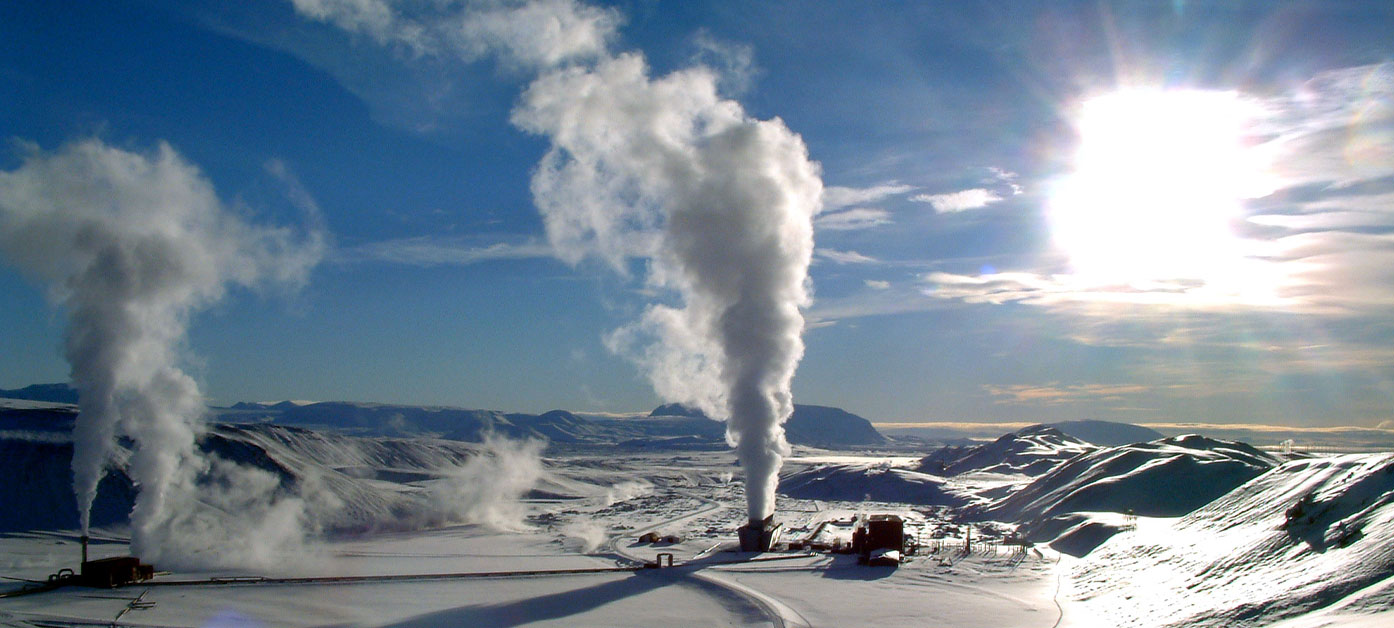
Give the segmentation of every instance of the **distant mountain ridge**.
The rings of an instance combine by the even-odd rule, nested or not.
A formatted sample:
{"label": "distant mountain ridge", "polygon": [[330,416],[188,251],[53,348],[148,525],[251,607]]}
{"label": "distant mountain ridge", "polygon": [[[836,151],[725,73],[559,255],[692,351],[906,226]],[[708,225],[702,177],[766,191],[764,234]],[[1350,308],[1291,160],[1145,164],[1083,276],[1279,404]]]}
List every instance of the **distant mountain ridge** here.
{"label": "distant mountain ridge", "polygon": [[0,398],[15,399],[46,402],[74,404],[78,403],[78,391],[68,383],[51,383],[49,384],[36,384],[17,389],[0,389]]}
{"label": "distant mountain ridge", "polygon": [[[882,445],[888,440],[865,418],[835,407],[795,404],[793,413],[785,424],[786,439],[792,444],[826,447]],[[649,413],[649,418],[666,417],[707,418],[700,410],[678,404],[664,404]]]}
{"label": "distant mountain ridge", "polygon": [[[239,402],[225,408],[209,408],[209,420],[238,423],[271,423],[290,426],[330,428],[357,435],[400,437],[428,436],[465,441],[478,441],[492,433],[514,438],[541,438],[557,444],[584,444],[589,443],[708,448],[725,447],[725,425],[681,404],[660,405],[644,417],[617,419],[588,418],[563,410],[552,410],[538,415],[454,407],[336,401],[282,401],[274,402]],[[792,415],[785,425],[786,437],[791,444],[833,448],[883,445],[889,441],[866,419],[839,408],[796,404]],[[68,383],[31,385],[20,389],[0,390],[0,398],[76,404],[79,392]]]}
{"label": "distant mountain ridge", "polygon": [[[450,407],[330,401],[313,403],[288,401],[272,403],[245,402],[214,411],[215,420],[235,422],[264,422],[291,426],[331,428],[362,436],[430,436],[463,441],[479,441],[491,433],[516,438],[540,438],[559,444],[621,444],[627,446],[725,448],[725,425],[680,405],[659,406],[646,417],[605,419],[583,417],[564,410],[554,410],[537,415]],[[794,444],[836,448],[885,444],[887,440],[864,418],[838,408],[798,405],[785,427],[788,440]]]}

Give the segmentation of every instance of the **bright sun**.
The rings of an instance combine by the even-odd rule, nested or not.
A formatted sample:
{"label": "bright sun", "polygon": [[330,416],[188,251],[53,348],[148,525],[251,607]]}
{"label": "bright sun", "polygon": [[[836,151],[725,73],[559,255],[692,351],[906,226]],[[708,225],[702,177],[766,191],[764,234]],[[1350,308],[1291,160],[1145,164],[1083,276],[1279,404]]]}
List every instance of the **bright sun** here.
{"label": "bright sun", "polygon": [[1085,102],[1077,125],[1081,140],[1073,172],[1052,194],[1049,213],[1055,241],[1068,255],[1076,275],[1088,281],[1129,283],[1177,280],[1201,281],[1211,288],[1223,283],[1243,282],[1244,244],[1233,232],[1232,221],[1239,219],[1242,200],[1267,194],[1256,155],[1245,145],[1244,134],[1251,117],[1250,108],[1235,92],[1137,89],[1110,93]]}

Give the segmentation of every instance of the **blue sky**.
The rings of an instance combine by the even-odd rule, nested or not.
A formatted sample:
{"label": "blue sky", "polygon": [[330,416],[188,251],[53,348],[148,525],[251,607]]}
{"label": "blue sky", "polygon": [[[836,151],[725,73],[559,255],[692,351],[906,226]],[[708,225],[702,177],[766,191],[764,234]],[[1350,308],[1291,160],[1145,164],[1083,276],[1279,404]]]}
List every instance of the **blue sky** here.
{"label": "blue sky", "polygon": [[[718,73],[721,91],[756,119],[780,118],[821,166],[824,194],[816,225],[806,349],[793,384],[796,402],[838,406],[883,421],[1101,419],[1372,426],[1394,419],[1394,39],[1394,9],[1386,2],[1081,2],[767,3],[639,1],[589,4],[608,17],[607,51],[643,53],[654,78],[703,64]],[[323,227],[331,244],[299,290],[237,288],[193,318],[183,350],[188,369],[214,401],[297,398],[429,403],[512,410],[633,411],[660,402],[640,368],[606,348],[605,338],[666,296],[642,280],[646,260],[627,257],[628,275],[591,256],[572,266],[555,257],[529,185],[549,142],[513,123],[519,99],[541,70],[522,56],[446,38],[442,25],[498,3],[302,2],[19,2],[0,5],[1,170],[21,169],[27,144],[49,152],[86,139],[146,155],[164,141],[211,182],[223,204],[255,224]],[[65,379],[62,312],[29,277],[0,266],[0,388]],[[583,6],[548,0],[543,8]]]}

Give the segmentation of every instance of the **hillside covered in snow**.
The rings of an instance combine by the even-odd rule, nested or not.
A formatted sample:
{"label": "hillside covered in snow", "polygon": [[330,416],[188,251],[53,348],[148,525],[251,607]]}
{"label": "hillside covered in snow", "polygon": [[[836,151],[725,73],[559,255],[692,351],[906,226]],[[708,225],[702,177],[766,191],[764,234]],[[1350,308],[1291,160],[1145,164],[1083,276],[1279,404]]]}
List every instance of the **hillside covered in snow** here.
{"label": "hillside covered in snow", "polygon": [[1065,461],[1096,449],[1095,445],[1068,435],[1053,427],[1042,425],[1036,425],[1000,437],[994,441],[982,445],[944,447],[921,459],[917,471],[947,477],[973,472],[1007,473],[1039,476],[1055,468]]}
{"label": "hillside covered in snow", "polygon": [[1031,521],[1061,514],[1087,511],[1128,512],[1144,516],[1179,516],[1200,507],[1277,465],[1278,458],[1242,443],[1189,435],[1130,445],[1100,449],[1077,456],[1008,496],[982,509],[979,514],[986,518],[1004,521]]}
{"label": "hillside covered in snow", "polygon": [[1179,519],[1141,520],[1135,533],[1118,535],[1075,564],[1068,580],[1067,595],[1084,614],[1115,626],[1259,626],[1287,620],[1282,626],[1388,625],[1394,602],[1394,453],[1297,460],[1278,466]]}

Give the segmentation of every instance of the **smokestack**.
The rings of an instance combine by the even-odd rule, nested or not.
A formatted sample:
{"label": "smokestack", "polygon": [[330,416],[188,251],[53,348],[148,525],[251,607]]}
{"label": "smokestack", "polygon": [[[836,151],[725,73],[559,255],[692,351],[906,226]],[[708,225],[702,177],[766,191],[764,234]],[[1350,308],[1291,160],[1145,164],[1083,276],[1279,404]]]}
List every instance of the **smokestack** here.
{"label": "smokestack", "polygon": [[746,525],[738,528],[738,536],[742,552],[762,552],[771,551],[778,544],[782,529],[782,524],[775,524],[773,514],[763,519],[751,518]]}
{"label": "smokestack", "polygon": [[85,564],[89,562],[88,552],[89,536],[85,534],[80,537],[81,551],[81,563]]}

